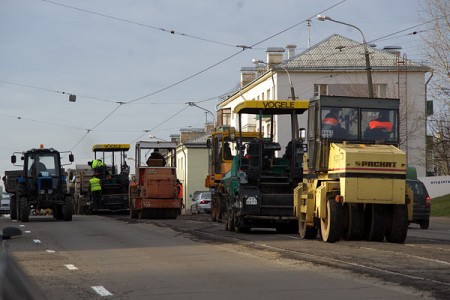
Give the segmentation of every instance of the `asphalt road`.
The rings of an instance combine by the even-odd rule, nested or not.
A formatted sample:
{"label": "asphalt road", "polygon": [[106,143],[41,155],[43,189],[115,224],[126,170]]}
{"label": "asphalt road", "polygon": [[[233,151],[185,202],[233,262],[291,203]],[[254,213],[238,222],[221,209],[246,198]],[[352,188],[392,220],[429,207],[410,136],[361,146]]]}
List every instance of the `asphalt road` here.
{"label": "asphalt road", "polygon": [[224,231],[223,224],[210,222],[206,215],[194,216],[184,215],[176,220],[143,220],[131,223],[125,216],[76,216],[71,222],[55,221],[50,217],[31,217],[29,223],[16,223],[4,217],[0,218],[0,228],[8,225],[21,226],[24,235],[7,241],[6,246],[9,253],[36,283],[47,299],[100,299],[104,297],[119,299],[291,299],[303,298],[324,299],[359,299],[363,298],[386,299],[421,299],[435,297],[439,299],[448,299],[450,295],[450,241],[449,237],[450,223],[432,221],[429,230],[422,230],[412,227],[405,245],[384,243],[354,242],[324,243],[319,240],[303,241],[296,235],[281,235],[269,230],[260,230],[245,234]]}

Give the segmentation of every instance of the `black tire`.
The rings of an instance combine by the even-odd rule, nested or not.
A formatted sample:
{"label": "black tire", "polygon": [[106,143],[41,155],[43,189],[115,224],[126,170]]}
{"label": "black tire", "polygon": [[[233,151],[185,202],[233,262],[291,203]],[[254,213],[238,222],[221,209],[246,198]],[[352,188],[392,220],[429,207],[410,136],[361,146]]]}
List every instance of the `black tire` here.
{"label": "black tire", "polygon": [[391,205],[394,206],[390,210],[390,214],[387,214],[387,217],[391,219],[389,228],[386,228],[386,241],[393,243],[403,243],[406,239],[408,227],[408,213],[406,205]]}
{"label": "black tire", "polygon": [[219,202],[218,195],[214,194],[212,195],[211,204],[211,220],[212,222],[216,222],[218,219],[218,213],[220,209],[219,204]]}
{"label": "black tire", "polygon": [[376,241],[381,242],[384,240],[385,230],[385,214],[386,214],[384,205],[380,204],[367,204],[365,210],[365,227],[364,238],[369,241]]}
{"label": "black tire", "polygon": [[28,222],[29,220],[30,210],[30,206],[26,197],[20,197],[20,218],[22,222]]}
{"label": "black tire", "polygon": [[233,218],[234,222],[234,231],[239,233],[250,232],[251,228],[245,223],[244,218],[240,217],[235,217]]}
{"label": "black tire", "polygon": [[321,230],[322,240],[326,242],[332,243],[340,240],[342,232],[342,205],[331,198],[327,202],[326,213],[326,217],[321,219]]}
{"label": "black tire", "polygon": [[62,205],[60,204],[58,204],[54,206],[53,217],[57,220],[63,220],[64,218]]}
{"label": "black tire", "polygon": [[17,208],[16,197],[15,195],[11,195],[10,202],[10,219],[13,220],[17,220]]}
{"label": "black tire", "polygon": [[231,231],[235,231],[234,214],[234,213],[233,209],[230,209],[227,215],[228,230]]}
{"label": "black tire", "polygon": [[63,213],[63,217],[65,221],[72,221],[73,213],[73,197],[69,196],[66,196],[62,207]]}
{"label": "black tire", "polygon": [[364,210],[362,204],[352,203],[346,203],[343,207],[343,215],[342,219],[343,225],[343,238],[346,240],[362,240],[364,233]]}
{"label": "black tire", "polygon": [[425,219],[427,220],[422,220],[419,224],[421,229],[424,229],[425,230],[429,228],[429,219]]}
{"label": "black tire", "polygon": [[304,239],[316,239],[317,237],[318,231],[317,227],[313,226],[307,226],[306,221],[306,213],[300,213],[299,220],[299,233],[301,238]]}

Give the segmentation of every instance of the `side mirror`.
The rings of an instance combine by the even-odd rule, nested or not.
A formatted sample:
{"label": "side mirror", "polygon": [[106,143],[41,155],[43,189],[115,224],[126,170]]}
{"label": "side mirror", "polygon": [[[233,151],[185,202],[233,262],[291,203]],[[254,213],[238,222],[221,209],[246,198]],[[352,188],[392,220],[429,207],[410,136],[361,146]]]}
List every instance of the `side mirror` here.
{"label": "side mirror", "polygon": [[71,152],[71,154],[69,154],[69,160],[70,162],[74,162],[74,156]]}
{"label": "side mirror", "polygon": [[16,162],[16,157],[17,156],[13,155],[11,157],[11,163],[15,164]]}

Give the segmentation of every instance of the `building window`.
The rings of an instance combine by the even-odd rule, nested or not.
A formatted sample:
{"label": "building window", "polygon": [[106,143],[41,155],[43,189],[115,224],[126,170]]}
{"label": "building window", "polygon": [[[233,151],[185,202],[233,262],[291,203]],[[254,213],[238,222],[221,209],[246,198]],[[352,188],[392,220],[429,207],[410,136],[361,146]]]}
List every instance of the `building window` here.
{"label": "building window", "polygon": [[268,89],[266,93],[267,95],[267,100],[271,100],[270,93],[270,89]]}
{"label": "building window", "polygon": [[328,85],[326,84],[314,84],[314,96],[328,95]]}
{"label": "building window", "polygon": [[265,95],[263,92],[261,95],[261,100],[265,100]]}
{"label": "building window", "polygon": [[378,98],[387,98],[387,84],[379,84],[375,85],[375,93]]}

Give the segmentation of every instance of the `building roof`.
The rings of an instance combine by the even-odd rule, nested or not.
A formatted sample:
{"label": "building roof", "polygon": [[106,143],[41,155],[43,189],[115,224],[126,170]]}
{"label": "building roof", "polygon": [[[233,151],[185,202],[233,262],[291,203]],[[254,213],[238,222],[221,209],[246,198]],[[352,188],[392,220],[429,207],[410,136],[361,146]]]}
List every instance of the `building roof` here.
{"label": "building roof", "polygon": [[[366,68],[364,44],[352,40],[337,34],[334,34],[282,64],[278,68],[275,65],[275,69],[282,69],[282,67],[292,70],[348,70],[360,70]],[[381,50],[369,47],[370,59],[370,64],[373,70],[398,70],[406,67],[408,71],[418,71],[427,72],[432,69],[424,65],[404,58],[401,54],[386,50]]]}
{"label": "building roof", "polygon": [[206,143],[208,138],[210,135],[206,133],[205,134],[194,138],[186,141],[185,140],[184,145],[189,146],[197,145],[206,147]]}

